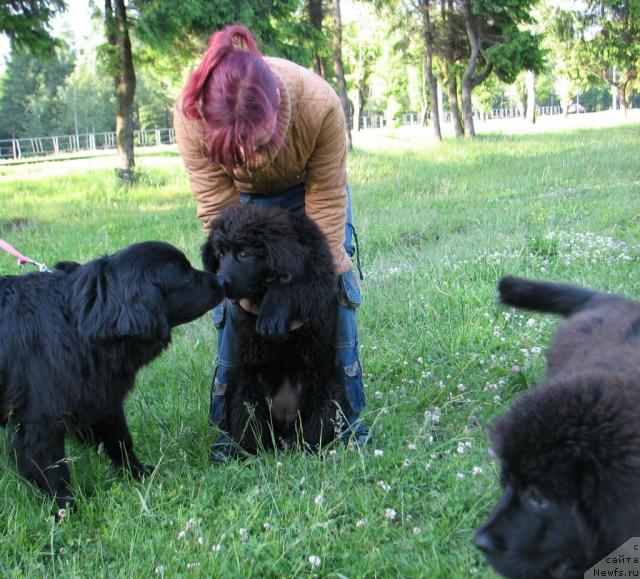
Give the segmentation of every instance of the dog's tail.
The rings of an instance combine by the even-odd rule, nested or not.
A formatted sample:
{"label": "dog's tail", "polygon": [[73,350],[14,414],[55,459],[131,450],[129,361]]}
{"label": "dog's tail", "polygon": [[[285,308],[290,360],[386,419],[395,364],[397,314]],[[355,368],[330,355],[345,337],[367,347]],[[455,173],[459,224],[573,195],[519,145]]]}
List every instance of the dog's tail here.
{"label": "dog's tail", "polygon": [[596,296],[602,295],[597,292],[584,288],[572,285],[537,281],[514,277],[505,277],[499,281],[500,300],[503,304],[546,313],[553,313],[568,316],[587,307],[589,302]]}

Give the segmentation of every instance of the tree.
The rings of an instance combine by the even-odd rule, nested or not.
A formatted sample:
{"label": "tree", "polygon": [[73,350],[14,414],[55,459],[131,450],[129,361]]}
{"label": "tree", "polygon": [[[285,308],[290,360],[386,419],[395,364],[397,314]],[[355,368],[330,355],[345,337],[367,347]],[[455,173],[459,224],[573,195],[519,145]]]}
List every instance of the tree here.
{"label": "tree", "polygon": [[0,137],[11,138],[30,136],[39,136],[69,132],[67,104],[64,97],[64,87],[74,66],[74,56],[65,44],[60,42],[58,47],[47,57],[38,57],[22,50],[12,48],[0,89]]}
{"label": "tree", "polygon": [[324,42],[324,38],[322,30],[325,12],[323,2],[323,0],[306,0],[306,11],[308,16],[308,20],[311,28],[310,35],[312,46],[312,55],[314,72],[326,79],[327,75],[323,46]]}
{"label": "tree", "polygon": [[525,117],[528,122],[532,124],[536,123],[536,88],[535,84],[536,80],[536,72],[528,70],[525,75],[526,91],[526,102]]}
{"label": "tree", "polygon": [[424,75],[429,84],[429,89],[431,109],[431,117],[436,141],[441,142],[442,140],[439,113],[437,83],[433,70],[434,40],[433,42],[433,29],[430,16],[430,0],[418,0],[418,6],[420,11],[422,26],[422,33],[425,50],[424,65]]}
{"label": "tree", "polygon": [[468,45],[464,19],[454,0],[441,0],[440,4],[439,17],[435,23],[435,40],[434,47],[440,63],[440,74],[447,86],[447,91],[455,135],[457,137],[464,135],[459,102],[458,87],[461,76],[464,69],[461,64],[466,59]]}
{"label": "tree", "polygon": [[348,150],[352,150],[351,125],[351,119],[349,102],[347,94],[345,75],[342,56],[342,28],[340,4],[340,0],[332,0],[334,12],[334,26],[333,49],[333,55],[334,71],[338,88],[337,92],[343,107],[346,122],[347,134]]}
{"label": "tree", "polygon": [[9,38],[12,45],[19,49],[29,51],[35,54],[44,55],[49,53],[55,42],[49,30],[50,21],[56,13],[66,10],[66,4],[64,0],[3,0],[0,4],[0,34],[5,33]]}
{"label": "tree", "polygon": [[104,8],[105,28],[109,50],[110,59],[109,64],[113,76],[117,103],[116,120],[116,140],[120,163],[118,175],[123,182],[128,183],[132,181],[135,162],[134,158],[133,125],[134,100],[136,81],[126,5],[124,0],[105,0]]}
{"label": "tree", "polygon": [[520,30],[519,25],[532,23],[531,10],[536,0],[463,0],[462,8],[469,45],[469,54],[466,67],[462,77],[462,102],[465,136],[470,138],[475,136],[472,105],[472,92],[494,72],[503,82],[512,83],[521,70],[541,71],[544,60],[539,37],[528,30]]}
{"label": "tree", "polygon": [[[382,52],[383,40],[385,36],[381,22],[377,17],[374,11],[366,4],[360,4],[354,21],[347,23],[344,28],[346,32],[343,45],[343,55],[345,60],[346,76],[352,94],[353,112],[352,130],[359,131],[362,117],[362,112],[367,104],[370,92],[370,81]],[[362,26],[363,21],[367,21],[367,27]]]}
{"label": "tree", "polygon": [[605,83],[615,91],[618,97],[622,111],[626,114],[628,103],[629,88],[638,75],[640,67],[640,0],[586,0],[586,6],[556,12],[553,22],[553,31],[567,55],[567,66],[571,77],[582,84],[588,84],[585,76],[597,79]]}

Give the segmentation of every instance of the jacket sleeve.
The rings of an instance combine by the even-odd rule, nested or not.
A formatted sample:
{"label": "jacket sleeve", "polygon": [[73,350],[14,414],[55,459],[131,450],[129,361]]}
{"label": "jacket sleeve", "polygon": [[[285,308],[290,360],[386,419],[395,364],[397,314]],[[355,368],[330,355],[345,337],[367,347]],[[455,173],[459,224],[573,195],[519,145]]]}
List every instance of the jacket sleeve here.
{"label": "jacket sleeve", "polygon": [[201,138],[196,135],[193,126],[195,122],[186,120],[177,107],[174,111],[174,126],[177,144],[184,165],[189,177],[192,192],[197,202],[197,217],[201,220],[205,233],[211,233],[211,222],[225,207],[239,203],[239,195],[232,179],[226,174],[221,166],[213,164],[209,158],[205,155]]}
{"label": "jacket sleeve", "polygon": [[346,125],[341,104],[336,94],[330,91],[328,108],[320,129],[314,149],[306,165],[305,200],[305,212],[320,228],[327,238],[338,273],[341,274],[351,269],[352,265],[351,260],[344,248],[347,200],[346,156],[347,158]]}

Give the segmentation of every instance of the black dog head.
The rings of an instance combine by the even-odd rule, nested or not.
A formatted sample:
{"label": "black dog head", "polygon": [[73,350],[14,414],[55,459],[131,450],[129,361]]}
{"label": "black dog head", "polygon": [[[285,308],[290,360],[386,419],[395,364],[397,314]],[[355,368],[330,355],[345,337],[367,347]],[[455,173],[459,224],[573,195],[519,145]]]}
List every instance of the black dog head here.
{"label": "black dog head", "polygon": [[68,274],[74,290],[70,292],[69,306],[73,311],[82,334],[89,339],[106,340],[127,337],[135,337],[151,340],[169,341],[171,328],[196,319],[221,301],[223,296],[215,275],[194,269],[184,255],[173,246],[162,242],[145,242],[132,245],[110,256],[99,259],[78,267],[62,267]]}
{"label": "black dog head", "polygon": [[475,537],[476,546],[484,552],[488,561],[499,573],[512,578],[581,578],[585,571],[640,531],[640,433],[637,415],[638,387],[622,376],[609,373],[598,377],[591,372],[587,380],[578,374],[569,381],[546,382],[521,397],[507,414],[497,422],[492,431],[494,450],[501,463],[503,496],[487,520],[478,530]]}
{"label": "black dog head", "polygon": [[309,251],[294,229],[294,221],[287,211],[277,208],[267,208],[248,205],[241,205],[226,209],[212,224],[213,232],[208,241],[202,247],[203,262],[208,271],[217,272],[219,280],[223,286],[226,297],[233,299],[246,298],[256,303],[260,302],[266,291],[273,284],[288,284],[302,271]]}

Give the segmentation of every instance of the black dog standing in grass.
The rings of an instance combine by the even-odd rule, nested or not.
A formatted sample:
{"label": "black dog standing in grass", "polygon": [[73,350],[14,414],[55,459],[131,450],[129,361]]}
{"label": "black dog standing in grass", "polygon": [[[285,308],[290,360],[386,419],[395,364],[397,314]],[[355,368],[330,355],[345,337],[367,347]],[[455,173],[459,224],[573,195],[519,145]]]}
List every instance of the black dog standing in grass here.
{"label": "black dog standing in grass", "polygon": [[170,342],[172,328],[198,318],[222,300],[222,292],[214,275],[193,269],[185,256],[171,245],[159,242],[146,242],[133,245],[114,254],[81,265],[70,262],[59,263],[53,272],[0,277],[0,424],[8,427],[10,453],[21,475],[55,498],[59,507],[74,506],[64,444],[67,427],[81,435],[82,440],[103,443],[106,452],[115,465],[126,468],[138,479],[149,471],[136,457],[123,410],[124,397],[133,386],[137,371],[158,356]]}
{"label": "black dog standing in grass", "polygon": [[476,533],[475,541],[493,567],[506,577],[527,579],[546,578],[579,579],[592,566],[631,538],[640,536],[640,304],[624,298],[569,285],[539,282],[516,278],[504,278],[499,287],[501,301],[505,304],[537,311],[564,315],[570,318],[557,330],[547,353],[547,376],[542,382],[519,398],[507,414],[497,421],[491,432],[494,451],[500,461],[504,494],[488,519]]}
{"label": "black dog standing in grass", "polygon": [[316,225],[303,214],[292,214],[284,209],[239,205],[225,210],[212,224],[213,233],[202,249],[205,268],[218,274],[227,298],[235,301],[245,298],[259,312],[257,316],[235,304],[229,310],[237,327],[236,354],[237,364],[227,386],[226,425],[234,441],[249,453],[301,443],[308,448],[316,448],[334,439],[340,431],[343,416],[348,415],[349,403],[335,364],[335,339],[338,278],[326,240]]}

